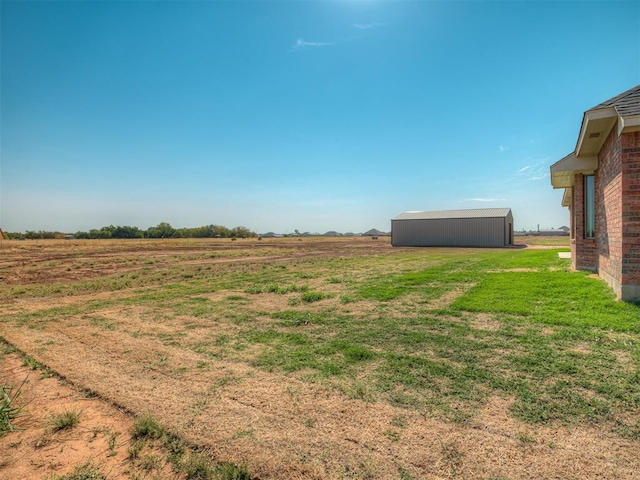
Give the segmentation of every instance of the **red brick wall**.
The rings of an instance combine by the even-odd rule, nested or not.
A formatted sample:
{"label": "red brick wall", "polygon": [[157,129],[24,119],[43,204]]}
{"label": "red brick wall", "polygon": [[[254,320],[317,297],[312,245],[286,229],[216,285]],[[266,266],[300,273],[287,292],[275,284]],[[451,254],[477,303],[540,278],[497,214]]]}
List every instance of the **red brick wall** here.
{"label": "red brick wall", "polygon": [[[572,199],[572,206],[571,210],[575,216],[574,220],[575,232],[575,237],[572,243],[572,264],[575,269],[597,271],[598,269],[596,246],[596,239],[584,239],[584,176],[576,173]],[[598,227],[597,218],[596,219],[596,235]],[[597,178],[596,180],[596,190],[597,188]]]}
{"label": "red brick wall", "polygon": [[572,240],[572,265],[577,269],[596,271],[614,290],[619,297],[625,300],[640,300],[640,132],[623,133],[619,136],[617,124],[607,138],[598,156],[598,168],[595,174],[595,239],[584,239],[584,176],[576,173],[571,207],[574,236]]}
{"label": "red brick wall", "polygon": [[598,257],[598,271],[601,276],[616,289],[622,281],[622,169],[620,145],[620,138],[617,132],[617,127],[614,127],[605,142],[598,156],[598,169],[595,176],[596,184],[595,197],[596,219],[596,233]]}
{"label": "red brick wall", "polygon": [[640,285],[640,132],[622,133],[620,140],[621,147],[622,177],[622,203],[621,207],[622,229],[622,244],[621,248],[622,258],[622,267],[621,284],[626,285]]}

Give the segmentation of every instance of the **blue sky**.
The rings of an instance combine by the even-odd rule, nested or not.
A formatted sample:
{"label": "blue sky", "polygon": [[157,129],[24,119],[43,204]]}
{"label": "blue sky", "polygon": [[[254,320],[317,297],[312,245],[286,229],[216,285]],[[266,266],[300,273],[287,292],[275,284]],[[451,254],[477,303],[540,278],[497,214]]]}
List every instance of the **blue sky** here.
{"label": "blue sky", "polygon": [[113,224],[145,228],[166,221],[177,227],[216,224],[247,227],[260,232],[389,230],[391,218],[404,211],[499,207],[512,207],[516,229],[559,227],[568,223],[568,211],[560,206],[562,191],[551,189],[548,166],[574,150],[583,111],[640,83],[640,1],[589,1],[296,1],[219,2],[213,1],[2,1],[1,6],[1,91],[0,226],[6,231],[42,230],[77,231]]}

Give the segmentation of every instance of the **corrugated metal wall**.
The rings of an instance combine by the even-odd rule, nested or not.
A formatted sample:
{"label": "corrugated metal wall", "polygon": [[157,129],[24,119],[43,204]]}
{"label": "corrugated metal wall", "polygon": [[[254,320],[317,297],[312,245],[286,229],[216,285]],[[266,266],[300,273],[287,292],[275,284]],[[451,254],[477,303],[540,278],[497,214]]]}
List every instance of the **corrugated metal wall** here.
{"label": "corrugated metal wall", "polygon": [[500,247],[509,245],[513,237],[512,233],[513,223],[512,215],[502,218],[468,218],[392,220],[392,246],[449,246],[472,247]]}

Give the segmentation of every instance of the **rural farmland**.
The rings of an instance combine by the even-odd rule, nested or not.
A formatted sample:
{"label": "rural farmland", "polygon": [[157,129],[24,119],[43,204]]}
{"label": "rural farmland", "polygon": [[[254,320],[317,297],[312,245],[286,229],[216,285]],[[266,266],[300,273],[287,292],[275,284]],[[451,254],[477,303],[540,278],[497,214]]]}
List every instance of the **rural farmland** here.
{"label": "rural farmland", "polygon": [[[389,239],[351,238],[315,238],[92,241],[3,241],[0,247],[0,378],[5,392],[20,392],[11,405],[22,407],[11,421],[16,431],[0,431],[0,478],[60,478],[85,469],[100,478],[413,479],[640,478],[640,306],[615,301],[607,285],[585,272],[573,272],[557,252],[568,251],[568,238],[525,238],[529,246],[499,249],[391,248]],[[63,414],[76,414],[65,424],[59,420]]]}

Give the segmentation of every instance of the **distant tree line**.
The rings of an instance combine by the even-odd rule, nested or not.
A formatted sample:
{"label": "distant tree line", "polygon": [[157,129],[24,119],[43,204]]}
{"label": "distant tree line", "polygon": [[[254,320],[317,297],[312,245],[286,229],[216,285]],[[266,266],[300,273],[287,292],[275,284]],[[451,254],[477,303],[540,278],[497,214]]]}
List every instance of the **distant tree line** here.
{"label": "distant tree line", "polygon": [[[92,229],[88,231],[78,231],[72,235],[77,239],[109,239],[160,238],[248,238],[257,237],[256,233],[243,226],[238,226],[231,229],[218,225],[208,225],[199,227],[173,228],[168,222],[162,222],[145,230],[132,226],[105,226],[99,229]],[[57,232],[41,231],[11,232],[4,232],[4,239],[64,239],[68,234]]]}
{"label": "distant tree line", "polygon": [[31,231],[27,230],[25,233],[17,232],[4,232],[3,239],[16,239],[20,240],[29,239],[61,239],[65,238],[65,234],[61,232],[57,232],[45,231],[42,230],[38,231]]}

